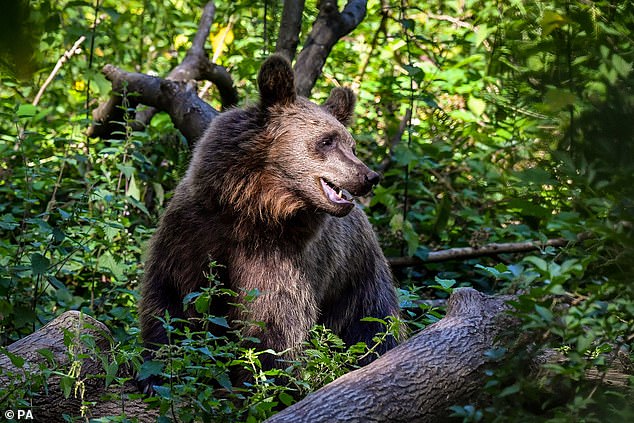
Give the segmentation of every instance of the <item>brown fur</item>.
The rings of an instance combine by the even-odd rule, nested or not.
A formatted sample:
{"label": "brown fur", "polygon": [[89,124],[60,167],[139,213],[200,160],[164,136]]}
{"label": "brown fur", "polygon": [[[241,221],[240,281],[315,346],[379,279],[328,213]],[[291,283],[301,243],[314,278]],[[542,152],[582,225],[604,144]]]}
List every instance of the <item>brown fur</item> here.
{"label": "brown fur", "polygon": [[[398,314],[398,305],[388,266],[364,212],[350,204],[329,199],[320,178],[355,195],[365,195],[379,177],[354,156],[354,140],[344,126],[351,118],[355,98],[350,90],[337,88],[322,107],[295,95],[292,71],[287,61],[279,56],[272,56],[263,65],[258,77],[261,99],[257,106],[225,112],[216,118],[196,146],[189,169],[177,189],[152,240],[147,260],[139,314],[143,340],[149,349],[168,342],[164,329],[158,319],[168,310],[173,317],[192,317],[191,311],[183,312],[182,298],[208,284],[205,274],[212,259],[222,265],[220,279],[226,286],[242,294],[256,288],[261,294],[246,307],[248,316],[220,301],[212,305],[212,313],[241,320],[246,317],[266,324],[248,328],[248,335],[259,337],[262,349],[283,350],[300,346],[313,324],[325,324],[349,343],[361,341],[369,343],[381,326],[360,321],[364,316],[384,317]],[[386,350],[395,344],[390,339],[380,350]],[[274,366],[272,358],[264,364]]]}

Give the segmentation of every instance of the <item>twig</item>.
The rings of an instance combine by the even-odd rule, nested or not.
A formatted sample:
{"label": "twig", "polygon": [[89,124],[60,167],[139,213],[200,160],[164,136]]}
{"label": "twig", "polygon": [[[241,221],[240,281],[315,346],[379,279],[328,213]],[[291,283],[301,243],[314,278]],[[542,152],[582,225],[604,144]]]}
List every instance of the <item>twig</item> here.
{"label": "twig", "polygon": [[353,86],[358,87],[363,79],[367,70],[367,68],[372,57],[374,57],[374,52],[377,46],[379,37],[381,33],[385,33],[386,29],[387,22],[389,17],[389,5],[387,4],[387,0],[381,0],[381,20],[377,29],[374,34],[370,45],[370,49],[361,67],[359,74],[354,81]]}
{"label": "twig", "polygon": [[[450,22],[456,26],[468,29],[476,33],[479,29],[479,27],[466,22],[448,15],[439,15],[428,13],[427,16],[431,19]],[[482,43],[487,50],[491,52],[491,47],[489,43],[486,39],[483,39]]]}
{"label": "twig", "polygon": [[[547,247],[562,247],[575,242],[564,238],[557,238],[544,241],[530,241],[511,243],[493,243],[485,245],[481,247],[462,247],[430,252],[425,258],[416,257],[394,257],[387,259],[391,267],[409,267],[427,263],[434,263],[452,260],[463,260],[485,256],[508,253],[523,253],[538,250]],[[580,234],[576,241],[581,241],[590,237],[588,234]]]}
{"label": "twig", "polygon": [[[211,63],[215,64],[220,56],[224,47],[226,43],[227,36],[232,29],[234,24],[235,20],[233,16],[231,16],[228,23],[226,27],[222,29],[222,37],[217,48],[213,52]],[[198,97],[203,98],[214,83],[214,79],[209,78],[204,84],[202,88],[198,92]],[[229,107],[234,104],[229,105],[225,105],[222,107]],[[217,86],[219,84],[216,82]]]}
{"label": "twig", "polygon": [[44,92],[48,86],[52,81],[63,65],[66,61],[70,59],[73,55],[77,53],[80,45],[86,40],[86,37],[82,35],[74,44],[73,46],[60,57],[52,71],[41,87],[34,99],[32,103],[34,106],[38,104]]}

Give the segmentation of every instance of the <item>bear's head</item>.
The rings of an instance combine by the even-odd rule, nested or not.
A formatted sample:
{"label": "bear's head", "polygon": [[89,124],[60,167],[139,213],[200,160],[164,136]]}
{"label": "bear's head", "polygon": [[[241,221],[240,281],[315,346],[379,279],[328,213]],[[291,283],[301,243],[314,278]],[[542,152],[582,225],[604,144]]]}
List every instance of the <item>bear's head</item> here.
{"label": "bear's head", "polygon": [[352,91],[346,88],[334,88],[323,105],[318,105],[296,94],[293,69],[283,56],[273,55],[264,62],[258,76],[260,99],[259,110],[264,127],[264,138],[268,146],[265,161],[265,173],[295,196],[302,199],[305,207],[341,217],[349,213],[354,206],[353,197],[367,194],[380,178],[378,174],[367,167],[355,154],[355,141],[345,126],[350,122],[355,104],[355,97]]}

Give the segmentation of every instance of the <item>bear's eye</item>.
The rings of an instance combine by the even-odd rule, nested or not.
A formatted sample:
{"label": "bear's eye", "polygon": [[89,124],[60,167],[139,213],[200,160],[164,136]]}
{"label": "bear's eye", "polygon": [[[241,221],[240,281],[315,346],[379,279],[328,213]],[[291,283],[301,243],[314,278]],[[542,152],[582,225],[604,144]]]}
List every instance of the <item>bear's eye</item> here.
{"label": "bear's eye", "polygon": [[318,143],[318,147],[321,149],[328,149],[334,146],[336,141],[334,137],[330,135],[328,136],[322,137]]}

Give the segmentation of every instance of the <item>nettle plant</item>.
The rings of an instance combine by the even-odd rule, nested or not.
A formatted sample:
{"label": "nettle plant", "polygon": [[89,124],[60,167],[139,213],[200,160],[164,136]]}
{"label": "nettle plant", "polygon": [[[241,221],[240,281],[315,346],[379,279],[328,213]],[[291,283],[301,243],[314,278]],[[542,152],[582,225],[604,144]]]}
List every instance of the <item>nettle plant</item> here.
{"label": "nettle plant", "polygon": [[[358,367],[358,362],[372,354],[387,336],[397,336],[402,323],[396,320],[380,321],[386,328],[385,332],[377,334],[371,347],[362,342],[348,347],[339,337],[323,326],[314,326],[302,349],[290,359],[284,357],[285,351],[257,350],[258,339],[244,336],[241,329],[248,324],[263,324],[258,322],[229,322],[225,316],[217,316],[209,309],[212,299],[219,296],[236,307],[245,307],[237,302],[237,293],[222,286],[215,278],[212,263],[209,286],[184,298],[184,305],[195,309],[199,317],[186,321],[167,315],[161,318],[171,343],[160,347],[153,360],[144,362],[138,370],[138,378],[161,376],[165,385],[155,387],[155,395],[147,400],[153,406],[158,408],[161,415],[160,421],[167,421],[171,418],[185,422],[201,420],[208,422],[260,421],[272,415],[282,407],[290,405],[311,392]],[[264,370],[260,360],[262,354],[276,354],[284,365],[279,368]],[[245,295],[246,302],[253,301],[259,293],[253,290]]]}

